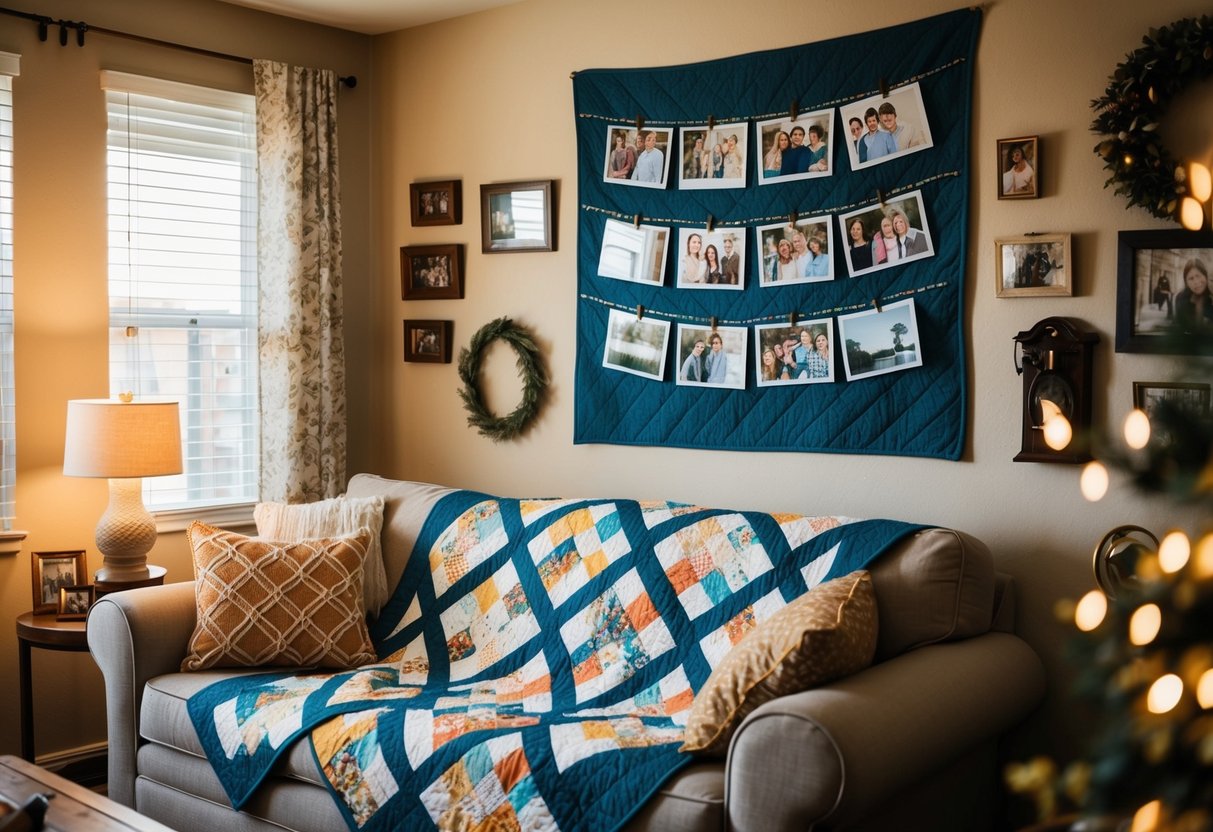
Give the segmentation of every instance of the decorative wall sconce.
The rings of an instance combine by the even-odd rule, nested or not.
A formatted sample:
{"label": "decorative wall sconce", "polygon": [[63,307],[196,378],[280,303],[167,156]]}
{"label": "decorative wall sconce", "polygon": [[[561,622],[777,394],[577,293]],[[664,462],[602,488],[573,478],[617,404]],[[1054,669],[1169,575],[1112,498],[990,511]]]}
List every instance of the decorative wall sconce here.
{"label": "decorative wall sconce", "polygon": [[1060,317],[1049,317],[1015,336],[1015,369],[1023,377],[1022,448],[1013,461],[1080,463],[1090,460],[1088,440],[1091,423],[1092,349],[1099,339],[1098,333],[1083,331],[1074,321]]}

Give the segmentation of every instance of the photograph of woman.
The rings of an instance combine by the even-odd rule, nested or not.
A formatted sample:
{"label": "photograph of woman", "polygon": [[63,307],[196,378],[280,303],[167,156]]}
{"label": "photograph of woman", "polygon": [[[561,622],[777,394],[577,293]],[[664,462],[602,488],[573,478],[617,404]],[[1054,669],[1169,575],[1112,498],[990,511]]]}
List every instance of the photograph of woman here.
{"label": "photograph of woman", "polygon": [[848,226],[848,259],[850,272],[853,273],[869,269],[874,265],[872,244],[862,218],[856,217],[851,220]]}
{"label": "photograph of woman", "polygon": [[758,386],[820,383],[835,381],[831,354],[833,325],[830,318],[799,321],[794,327],[787,324],[759,325],[755,327],[755,342],[757,346],[756,376]]}
{"label": "photograph of woman", "polygon": [[1186,333],[1196,333],[1204,335],[1213,335],[1213,300],[1209,280],[1209,271],[1204,261],[1198,258],[1192,258],[1185,263],[1183,270],[1183,280],[1184,286],[1176,295],[1174,301],[1174,321],[1176,326]]}
{"label": "photograph of woman", "polygon": [[678,352],[680,363],[677,384],[682,386],[719,387],[734,389],[744,389],[748,331],[741,327],[719,327],[715,330],[705,327],[679,323],[677,331]]}
{"label": "photograph of woman", "polygon": [[830,246],[830,229],[831,221],[829,216],[797,218],[794,225],[784,222],[756,227],[756,233],[767,256],[762,259],[760,285],[767,286],[828,281],[834,278],[834,269]]}
{"label": "photograph of woman", "polygon": [[716,246],[708,244],[704,250],[704,263],[706,271],[706,282],[710,284],[720,284],[723,280],[722,268]]}
{"label": "photograph of woman", "polygon": [[677,275],[676,287],[715,290],[744,290],[744,234],[742,229],[719,228],[711,230],[692,228],[684,228],[679,231],[679,249],[682,253]]}
{"label": "photograph of woman", "polygon": [[756,155],[755,170],[759,183],[763,185],[832,175],[832,152],[830,133],[834,120],[834,108],[823,110],[800,114],[793,120],[786,116],[759,122],[757,128],[760,150]]}
{"label": "photograph of woman", "polygon": [[702,253],[703,245],[703,239],[701,233],[693,232],[685,238],[684,250],[678,283],[681,285],[706,283],[707,273],[707,265]]}
{"label": "photograph of woman", "polygon": [[1012,197],[1017,198],[1038,196],[1036,171],[1033,164],[1037,143],[1035,139],[1008,139],[999,141],[1000,155],[1003,160],[1000,198]]}
{"label": "photograph of woman", "polygon": [[[699,125],[681,128],[679,135],[683,160],[679,188],[690,189],[744,188],[746,183],[746,159],[749,131],[745,122],[727,124]],[[698,161],[697,170],[692,164]]]}
{"label": "photograph of woman", "polygon": [[773,140],[763,158],[761,176],[765,178],[774,177],[780,174],[782,159],[782,153],[789,147],[789,137],[787,132],[780,129],[775,132]]}
{"label": "photograph of woman", "polygon": [[614,134],[614,148],[611,154],[608,171],[608,177],[614,179],[625,179],[629,178],[635,165],[636,157],[634,149],[628,144],[626,132],[618,129]]}
{"label": "photograph of woman", "polygon": [[[839,217],[840,229],[848,243],[847,267],[852,277],[871,271],[896,266],[935,255],[921,191],[913,191],[905,196],[882,204],[876,203]],[[871,257],[855,252],[869,231],[873,234],[871,245]]]}

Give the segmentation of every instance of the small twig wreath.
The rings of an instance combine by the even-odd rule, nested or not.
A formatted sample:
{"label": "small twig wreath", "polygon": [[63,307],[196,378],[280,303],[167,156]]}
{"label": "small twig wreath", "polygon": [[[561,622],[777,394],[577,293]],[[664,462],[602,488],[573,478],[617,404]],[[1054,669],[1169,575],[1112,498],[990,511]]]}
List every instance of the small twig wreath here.
{"label": "small twig wreath", "polygon": [[[458,372],[464,384],[459,393],[469,414],[468,424],[495,442],[511,439],[521,434],[536,415],[548,383],[539,348],[528,331],[508,318],[498,318],[477,331],[466,348],[461,349],[458,365]],[[498,338],[507,342],[517,353],[517,366],[524,384],[521,400],[513,412],[503,417],[496,417],[485,405],[478,385],[481,362],[486,348]]]}
{"label": "small twig wreath", "polygon": [[1140,206],[1159,218],[1176,218],[1178,203],[1187,192],[1186,171],[1164,147],[1157,130],[1170,101],[1187,86],[1213,74],[1213,17],[1186,18],[1159,29],[1151,29],[1143,39],[1143,46],[1128,55],[1109,78],[1105,94],[1090,103],[1097,115],[1090,128],[1095,132],[1109,136],[1096,146],[1095,152],[1105,160],[1105,169],[1112,171],[1104,187],[1115,185],[1115,193],[1126,196],[1130,206]]}

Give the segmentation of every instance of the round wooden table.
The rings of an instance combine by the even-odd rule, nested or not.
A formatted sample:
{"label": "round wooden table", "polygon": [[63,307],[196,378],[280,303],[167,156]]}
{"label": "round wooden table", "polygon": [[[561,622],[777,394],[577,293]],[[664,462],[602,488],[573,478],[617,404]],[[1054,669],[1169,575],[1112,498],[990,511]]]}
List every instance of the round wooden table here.
{"label": "round wooden table", "polygon": [[56,613],[40,613],[26,612],[17,617],[17,632],[19,651],[19,673],[21,732],[21,757],[31,762],[35,760],[33,729],[33,705],[32,694],[31,649],[36,646],[41,649],[76,652],[88,652],[85,620],[58,621]]}

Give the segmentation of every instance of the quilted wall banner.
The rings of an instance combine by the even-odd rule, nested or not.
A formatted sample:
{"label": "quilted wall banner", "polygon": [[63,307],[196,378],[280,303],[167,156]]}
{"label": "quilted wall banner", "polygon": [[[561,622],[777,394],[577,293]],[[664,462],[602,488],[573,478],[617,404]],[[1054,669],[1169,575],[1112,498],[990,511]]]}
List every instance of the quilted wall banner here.
{"label": "quilted wall banner", "polygon": [[573,78],[579,165],[578,276],[575,442],[719,449],[883,454],[958,459],[964,447],[967,393],[963,309],[968,216],[972,76],[982,13],[966,9],[863,34],[676,67],[579,70]]}

